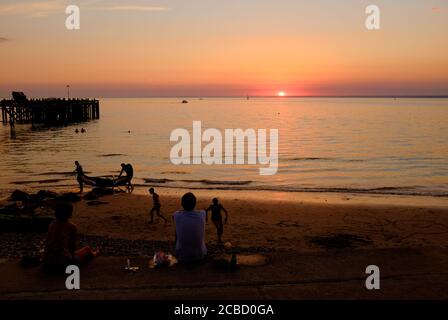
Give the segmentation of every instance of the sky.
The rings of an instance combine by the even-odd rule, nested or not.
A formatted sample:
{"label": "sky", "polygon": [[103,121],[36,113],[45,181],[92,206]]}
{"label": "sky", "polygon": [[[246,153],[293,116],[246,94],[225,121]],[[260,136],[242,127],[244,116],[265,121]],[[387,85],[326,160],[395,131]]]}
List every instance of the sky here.
{"label": "sky", "polygon": [[[311,1],[289,0],[145,0],[117,1],[113,0],[0,0],[0,97],[8,97],[12,90],[24,91],[31,97],[63,97],[69,84],[73,96],[90,97],[212,96],[272,96],[283,90],[288,96],[357,95],[379,96],[384,95],[448,95],[448,0],[317,0]],[[365,28],[365,7],[375,3],[381,10],[381,30],[370,31]],[[65,9],[70,3],[79,6],[81,13],[81,30],[67,30]]]}

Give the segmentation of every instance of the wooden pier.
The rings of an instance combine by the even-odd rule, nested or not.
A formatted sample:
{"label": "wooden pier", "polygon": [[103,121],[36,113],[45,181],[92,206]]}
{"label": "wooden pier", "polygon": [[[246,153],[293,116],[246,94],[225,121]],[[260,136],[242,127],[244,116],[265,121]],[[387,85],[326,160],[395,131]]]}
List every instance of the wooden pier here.
{"label": "wooden pier", "polygon": [[10,124],[12,128],[16,123],[21,124],[31,124],[62,125],[72,123],[88,121],[100,118],[99,101],[94,99],[56,99],[52,98],[46,99],[27,99],[23,93],[17,92],[13,92],[13,99],[0,101],[2,113],[2,120],[3,124]]}

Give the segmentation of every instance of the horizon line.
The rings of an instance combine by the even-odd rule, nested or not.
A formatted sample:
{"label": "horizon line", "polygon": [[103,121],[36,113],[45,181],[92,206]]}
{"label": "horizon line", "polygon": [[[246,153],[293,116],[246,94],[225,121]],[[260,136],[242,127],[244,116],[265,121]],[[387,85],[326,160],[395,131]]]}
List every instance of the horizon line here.
{"label": "horizon line", "polygon": [[[279,99],[300,98],[371,98],[369,99],[378,98],[378,99],[385,98],[411,98],[416,99],[420,98],[433,99],[444,99],[448,98],[448,94],[444,94],[442,95],[291,95],[287,96],[269,95],[202,95],[163,95],[159,96],[155,95],[151,96],[100,96],[96,98],[101,99],[105,99],[110,98],[123,99],[130,98],[128,99],[147,98],[195,98],[199,99],[204,98],[255,98],[275,98]],[[46,98],[66,99],[68,97],[55,97],[51,96]],[[81,98],[74,96],[70,99],[74,99]],[[0,99],[8,100],[9,98],[4,97]],[[44,97],[38,98],[29,98],[32,99],[39,99]]]}

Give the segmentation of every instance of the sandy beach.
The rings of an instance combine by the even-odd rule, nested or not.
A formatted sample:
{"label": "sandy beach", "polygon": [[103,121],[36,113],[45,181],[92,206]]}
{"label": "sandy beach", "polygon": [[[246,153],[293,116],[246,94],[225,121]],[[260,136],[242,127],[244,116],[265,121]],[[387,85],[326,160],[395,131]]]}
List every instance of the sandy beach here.
{"label": "sandy beach", "polygon": [[[350,196],[340,196],[340,203],[330,197],[319,199],[294,198],[292,194],[278,199],[268,193],[250,197],[245,193],[228,192],[219,197],[229,212],[229,224],[225,226],[224,241],[230,241],[234,246],[245,247],[255,246],[272,250],[317,251],[324,249],[311,243],[312,237],[325,236],[333,234],[352,234],[373,242],[365,247],[382,248],[407,247],[416,248],[426,246],[448,246],[448,207],[429,207],[399,205],[373,204],[366,201],[351,199]],[[119,194],[112,196],[107,196],[100,199],[105,204],[89,205],[87,200],[76,204],[73,222],[79,226],[79,233],[120,239],[170,242],[174,241],[174,227],[171,222],[166,225],[156,217],[153,225],[149,224],[149,211],[152,206],[151,198],[142,194]],[[185,191],[179,190],[172,192],[159,189],[162,203],[162,214],[169,219],[176,210],[181,209],[180,198]],[[211,196],[218,195],[223,192],[204,191],[196,192],[198,199],[197,209],[205,209],[211,204]],[[215,244],[217,237],[213,224],[209,222],[206,229],[207,244]]]}
{"label": "sandy beach", "polygon": [[[83,200],[74,204],[75,210],[72,221],[79,227],[80,243],[103,247],[103,255],[83,269],[83,289],[72,295],[64,287],[64,278],[43,276],[40,268],[23,269],[18,266],[20,249],[43,240],[44,234],[1,233],[1,241],[5,244],[1,251],[0,270],[0,298],[5,299],[30,298],[106,298],[134,299],[139,298],[230,298],[241,297],[258,299],[271,298],[287,299],[416,298],[447,298],[448,275],[445,268],[448,262],[448,207],[445,199],[430,201],[424,198],[394,198],[372,199],[368,197],[336,194],[260,193],[197,191],[198,201],[197,208],[206,208],[212,197],[218,195],[230,214],[229,223],[225,226],[223,240],[231,242],[241,259],[241,269],[233,274],[213,269],[212,260],[191,270],[179,265],[163,270],[150,269],[147,264],[156,250],[173,251],[174,227],[172,222],[165,224],[155,216],[155,224],[149,224],[150,198],[144,194],[144,190],[138,190],[133,194],[124,193],[106,196],[94,201]],[[185,190],[159,189],[162,203],[162,214],[167,218],[180,207],[179,199]],[[380,266],[384,287],[374,292],[365,289],[365,268],[373,264]],[[223,247],[216,244],[217,236],[214,226],[209,222],[206,228],[206,240],[211,259],[227,254]],[[141,269],[138,273],[130,275],[122,270],[128,258]],[[201,288],[194,295],[188,288]]]}
{"label": "sandy beach", "polygon": [[[359,319],[378,310],[377,303],[360,303],[360,313],[348,303],[365,300],[409,300],[395,305],[402,318],[404,311],[413,313],[414,300],[448,300],[448,41],[448,1],[351,1],[346,4],[335,1],[128,1],[1,0],[0,13],[0,304],[12,306],[14,316],[23,309],[38,314],[64,316],[80,312],[82,319],[96,309],[102,315],[122,304],[125,319],[134,312],[159,318],[157,311],[181,318],[206,318],[206,300],[213,300],[207,317],[214,318],[217,305],[239,306],[254,303],[250,306],[287,303],[291,310],[279,306],[274,316],[254,310],[225,313],[234,319],[247,314],[273,319],[302,317],[304,300],[345,300],[341,303],[310,304],[314,317],[324,310],[334,319],[336,304],[345,318],[351,310]],[[76,305],[64,300],[101,300],[99,308]],[[19,300],[40,300],[31,307],[22,307]],[[129,300],[142,300],[140,313]],[[436,308],[423,306],[425,318]],[[57,313],[52,300],[59,300],[62,310]],[[202,210],[210,209],[205,226]],[[389,310],[377,316],[394,316]],[[164,307],[160,300],[177,306]],[[185,310],[184,304],[198,305]]]}

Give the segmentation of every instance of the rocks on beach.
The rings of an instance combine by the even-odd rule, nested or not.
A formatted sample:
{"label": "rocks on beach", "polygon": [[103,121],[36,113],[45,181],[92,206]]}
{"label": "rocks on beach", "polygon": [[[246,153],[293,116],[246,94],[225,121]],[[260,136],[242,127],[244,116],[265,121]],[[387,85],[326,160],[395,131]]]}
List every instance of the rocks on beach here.
{"label": "rocks on beach", "polygon": [[23,191],[19,190],[14,190],[9,199],[11,201],[25,201],[29,199],[30,196],[31,195]]}
{"label": "rocks on beach", "polygon": [[57,203],[64,202],[75,203],[84,199],[90,201],[89,205],[95,205],[106,204],[107,202],[97,201],[100,197],[113,194],[115,192],[111,189],[95,188],[92,191],[85,194],[83,198],[78,194],[70,192],[59,194],[55,192],[47,190],[41,190],[36,193],[30,193],[20,190],[14,190],[8,199],[8,203],[0,208],[0,230],[12,232],[46,232],[49,224],[54,218],[54,208]]}
{"label": "rocks on beach", "polygon": [[81,201],[81,197],[77,194],[71,192],[60,194],[47,190],[41,190],[36,193],[30,193],[20,190],[14,190],[8,200],[7,204],[0,208],[0,230],[4,232],[47,232],[48,226],[54,219],[54,208],[57,203],[62,202],[76,202]]}

